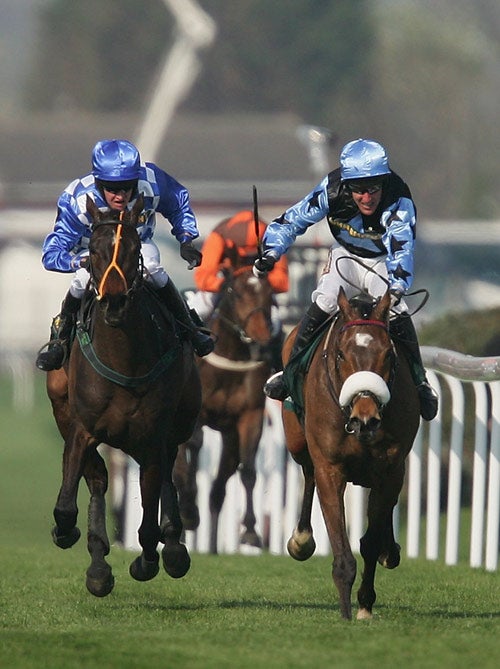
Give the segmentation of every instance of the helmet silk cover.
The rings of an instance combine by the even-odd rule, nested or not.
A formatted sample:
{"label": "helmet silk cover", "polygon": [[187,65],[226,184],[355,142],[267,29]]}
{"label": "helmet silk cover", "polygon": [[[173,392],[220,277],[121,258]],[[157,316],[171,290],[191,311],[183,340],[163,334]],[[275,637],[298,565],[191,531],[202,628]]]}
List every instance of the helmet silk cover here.
{"label": "helmet silk cover", "polygon": [[380,144],[372,140],[363,139],[359,139],[350,142],[343,147],[340,156],[340,168],[342,181],[357,179],[355,180],[385,175],[391,172],[386,151]]}
{"label": "helmet silk cover", "polygon": [[102,140],[95,145],[92,155],[92,172],[95,178],[104,181],[113,181],[118,182],[123,181],[138,180],[140,173],[140,156],[136,147],[130,142],[126,140],[114,139],[110,140]]}

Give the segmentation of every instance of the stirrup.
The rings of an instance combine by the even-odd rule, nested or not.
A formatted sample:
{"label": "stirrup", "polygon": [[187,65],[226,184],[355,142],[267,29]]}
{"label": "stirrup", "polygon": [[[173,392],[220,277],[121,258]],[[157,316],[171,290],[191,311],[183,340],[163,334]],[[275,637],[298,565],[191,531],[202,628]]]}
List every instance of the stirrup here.
{"label": "stirrup", "polygon": [[[51,371],[59,369],[63,366],[67,356],[67,351],[65,343],[61,340],[53,340],[45,344],[39,349],[36,360],[36,367],[42,371]],[[44,352],[45,347],[49,347]]]}
{"label": "stirrup", "polygon": [[283,377],[283,372],[281,371],[275,373],[268,379],[264,385],[263,390],[265,395],[270,398],[275,400],[284,401],[288,395],[288,393],[285,387]]}

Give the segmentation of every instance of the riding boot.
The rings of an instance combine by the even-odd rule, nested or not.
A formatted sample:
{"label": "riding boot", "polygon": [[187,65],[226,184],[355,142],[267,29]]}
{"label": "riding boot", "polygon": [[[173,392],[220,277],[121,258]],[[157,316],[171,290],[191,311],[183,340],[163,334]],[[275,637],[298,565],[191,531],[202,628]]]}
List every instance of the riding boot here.
{"label": "riding boot", "polygon": [[436,416],[438,409],[438,396],[428,382],[421,355],[416,331],[410,316],[407,314],[402,314],[395,317],[390,323],[390,333],[395,342],[400,343],[408,360],[412,377],[418,392],[420,403],[420,413],[423,419],[427,421],[431,420]]}
{"label": "riding boot", "polygon": [[47,350],[43,352],[39,352],[36,361],[36,366],[43,371],[49,371],[60,369],[69,353],[69,347],[72,333],[75,323],[75,317],[81,305],[81,299],[75,297],[68,291],[61,306],[61,312],[52,320],[50,339]]}
{"label": "riding boot", "polygon": [[[319,327],[323,324],[330,315],[319,308],[314,301],[309,307],[300,324],[290,355],[289,360],[293,359],[297,354],[310,344]],[[264,386],[264,392],[268,397],[282,401],[288,396],[288,391],[284,383],[283,372],[281,371],[272,375],[267,381]]]}
{"label": "riding boot", "polygon": [[186,303],[171,280],[169,280],[167,284],[156,291],[162,301],[185,329],[196,353],[201,357],[207,355],[213,351],[215,344],[213,338],[199,328],[204,324],[194,310],[189,310]]}

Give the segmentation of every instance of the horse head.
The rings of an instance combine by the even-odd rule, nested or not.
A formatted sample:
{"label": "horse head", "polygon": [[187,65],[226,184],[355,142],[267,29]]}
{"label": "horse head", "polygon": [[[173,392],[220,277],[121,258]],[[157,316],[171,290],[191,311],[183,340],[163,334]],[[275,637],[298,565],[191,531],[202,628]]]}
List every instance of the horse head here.
{"label": "horse head", "polygon": [[144,201],[142,193],[137,199],[131,211],[118,212],[112,211],[101,212],[91,198],[87,195],[87,210],[92,219],[92,232],[89,245],[90,273],[100,307],[103,311],[106,324],[114,328],[122,324],[127,312],[131,293],[141,276],[140,267],[141,242],[137,230],[138,218],[143,209]]}
{"label": "horse head", "polygon": [[390,389],[395,363],[395,352],[389,333],[389,319],[390,295],[388,291],[378,301],[366,295],[362,295],[349,301],[342,287],[339,292],[338,303],[340,313],[339,326],[337,338],[336,371],[340,390],[338,395],[339,403],[347,418],[345,430],[363,441],[372,443],[381,424],[383,409],[390,399]]}
{"label": "horse head", "polygon": [[237,333],[242,343],[252,346],[263,347],[268,345],[272,337],[271,322],[271,309],[273,302],[273,290],[267,278],[258,278],[253,275],[251,267],[241,267],[227,272],[222,288],[219,306],[219,312],[225,323],[233,332]]}

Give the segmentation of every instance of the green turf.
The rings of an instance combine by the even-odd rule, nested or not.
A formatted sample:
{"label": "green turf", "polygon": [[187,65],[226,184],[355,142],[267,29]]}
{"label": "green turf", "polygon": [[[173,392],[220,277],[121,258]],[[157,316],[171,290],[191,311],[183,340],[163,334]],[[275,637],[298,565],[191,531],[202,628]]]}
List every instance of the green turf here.
{"label": "green turf", "polygon": [[[240,668],[330,668],[361,669],[389,664],[411,669],[497,667],[500,647],[500,574],[470,569],[464,561],[452,568],[437,562],[403,559],[400,568],[390,572],[379,568],[376,584],[378,595],[373,621],[341,621],[335,591],[332,584],[330,558],[319,557],[300,564],[287,557],[212,556],[193,554],[191,571],[181,580],[172,580],[163,571],[150,583],[135,582],[127,572],[134,555],[113,546],[109,558],[116,580],[114,592],[103,600],[92,597],[85,588],[85,572],[89,561],[84,538],[73,548],[63,552],[51,542],[52,511],[60,482],[61,442],[54,427],[47,402],[39,390],[35,410],[23,413],[12,410],[8,385],[2,380],[0,407],[2,484],[0,490],[0,665],[1,669],[146,668],[213,669]],[[85,536],[86,496],[81,494],[79,526]]]}

